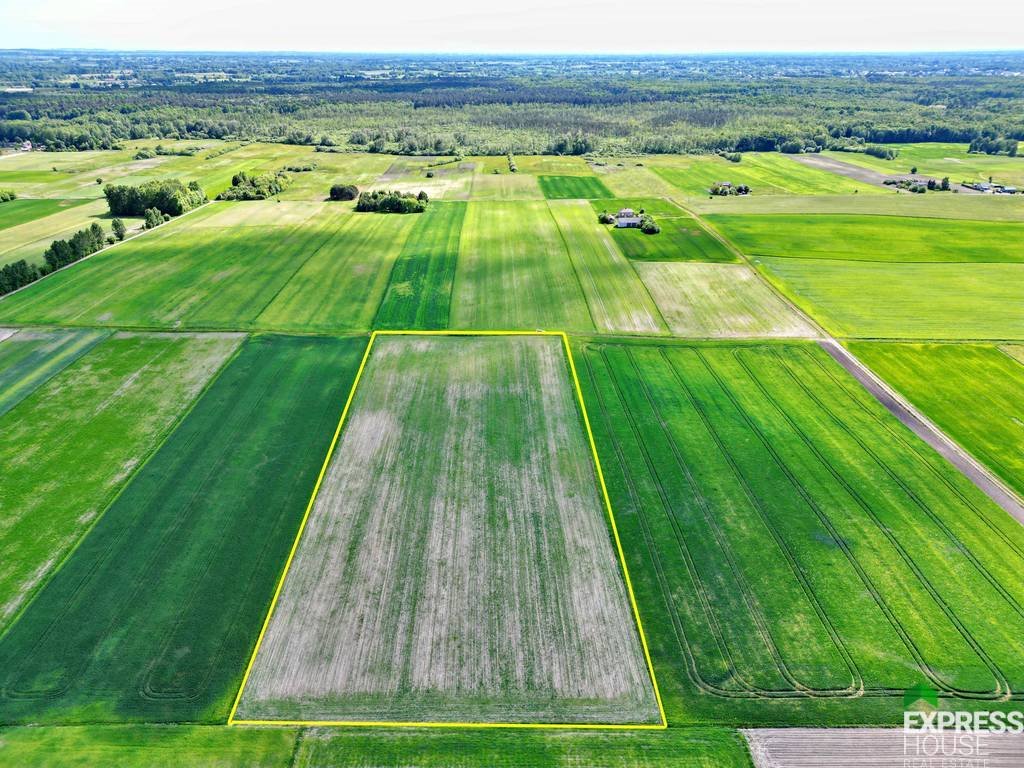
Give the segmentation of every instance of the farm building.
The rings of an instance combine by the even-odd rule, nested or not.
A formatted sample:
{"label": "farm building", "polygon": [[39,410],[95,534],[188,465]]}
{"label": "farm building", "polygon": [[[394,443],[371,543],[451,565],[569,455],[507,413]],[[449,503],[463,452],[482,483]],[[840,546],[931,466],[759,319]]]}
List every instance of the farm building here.
{"label": "farm building", "polygon": [[615,227],[620,228],[640,227],[641,222],[640,215],[636,213],[630,208],[622,208],[615,216]]}

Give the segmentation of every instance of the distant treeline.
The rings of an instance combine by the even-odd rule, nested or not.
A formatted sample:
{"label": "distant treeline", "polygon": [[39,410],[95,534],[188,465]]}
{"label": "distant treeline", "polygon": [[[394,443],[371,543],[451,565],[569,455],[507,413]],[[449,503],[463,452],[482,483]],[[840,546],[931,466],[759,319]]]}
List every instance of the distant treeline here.
{"label": "distant treeline", "polygon": [[[32,85],[33,92],[5,94],[0,110],[0,141],[30,140],[54,150],[108,148],[140,138],[264,140],[342,149],[406,154],[663,153],[801,150],[851,142],[865,145],[928,141],[970,142],[987,136],[1009,143],[1024,138],[1024,78],[1010,75],[1024,71],[1024,54],[831,57],[735,57],[724,59],[509,59],[500,65],[439,57],[428,59],[295,56],[286,67],[272,57],[151,54],[136,60],[129,54],[84,57],[72,51],[58,58],[0,53],[0,82]],[[203,82],[196,67],[219,60],[223,79]]]}

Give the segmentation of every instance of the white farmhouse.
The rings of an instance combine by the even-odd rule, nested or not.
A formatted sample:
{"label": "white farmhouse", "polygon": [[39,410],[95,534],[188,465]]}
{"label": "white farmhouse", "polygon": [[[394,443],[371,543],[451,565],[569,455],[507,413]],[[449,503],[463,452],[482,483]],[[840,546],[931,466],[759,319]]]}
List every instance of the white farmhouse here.
{"label": "white farmhouse", "polygon": [[639,215],[634,212],[632,208],[622,208],[615,216],[615,226],[619,228],[641,227],[641,219]]}

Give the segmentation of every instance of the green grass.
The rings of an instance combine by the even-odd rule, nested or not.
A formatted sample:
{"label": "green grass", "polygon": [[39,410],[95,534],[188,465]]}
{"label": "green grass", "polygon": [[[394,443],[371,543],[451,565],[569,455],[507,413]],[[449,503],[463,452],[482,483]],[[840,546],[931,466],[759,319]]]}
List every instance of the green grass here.
{"label": "green grass", "polygon": [[22,727],[0,729],[0,762],[12,766],[32,766],[36,768],[149,768],[172,765],[178,768],[290,768],[297,735],[296,729],[245,729],[205,726],[117,725],[111,726]]}
{"label": "green grass", "polygon": [[1019,310],[1024,302],[1024,264],[933,264],[856,262],[765,257],[760,260],[766,273],[799,305],[834,334],[845,337],[911,339],[1024,339],[1024,314]]}
{"label": "green grass", "polygon": [[893,195],[792,195],[715,197],[689,201],[689,207],[699,214],[853,214],[972,220],[977,221],[1024,221],[1024,195],[1002,196],[955,194],[907,194]]}
{"label": "green grass", "polygon": [[0,204],[0,230],[19,225],[54,214],[64,209],[81,205],[84,201],[73,201],[38,199],[18,199]]}
{"label": "green grass", "polygon": [[404,243],[392,270],[388,286],[378,310],[374,325],[379,328],[404,329],[443,329],[448,327],[452,291],[456,272],[460,237],[466,211],[466,203],[441,203],[433,202],[417,220]]}
{"label": "green grass", "polygon": [[1024,228],[1021,224],[985,221],[966,221],[890,216],[820,215],[706,215],[707,219],[747,255],[882,262],[1024,262]]}
{"label": "green grass", "polygon": [[378,336],[238,706],[239,719],[620,723],[655,723],[660,715],[608,525],[561,338],[555,337]]}
{"label": "green grass", "polygon": [[[5,524],[0,530],[0,628],[4,627],[103,511],[134,470],[155,447],[238,343],[236,338],[117,335],[103,342],[40,386],[0,419],[0,468],[5,479],[0,494],[0,510]],[[0,350],[12,342],[11,338],[0,345]]]}
{"label": "green grass", "polygon": [[653,261],[682,261],[733,262],[738,260],[721,242],[706,231],[695,219],[668,201],[652,198],[596,200],[591,203],[595,214],[607,211],[613,214],[622,208],[631,208],[635,211],[643,210],[654,216],[662,231],[656,235],[648,235],[635,228],[624,228],[608,227],[611,235],[624,254],[630,259]]}
{"label": "green grass", "polygon": [[725,729],[687,728],[654,733],[630,732],[609,733],[557,732],[470,732],[458,733],[420,730],[355,732],[351,730],[315,729],[303,734],[294,767],[299,768],[364,768],[369,765],[385,768],[510,768],[524,766],[535,768],[716,768],[745,768],[751,765],[745,742],[737,732]]}
{"label": "green grass", "polygon": [[973,691],[989,700],[945,702],[951,708],[1019,708],[1019,701],[997,703],[1007,684],[1016,692],[1024,685],[1024,574],[1024,529],[901,425],[820,349],[810,344],[611,344],[594,341],[578,343],[578,363],[604,468],[670,722],[717,721],[817,725],[899,721],[904,688],[927,679],[947,697]]}
{"label": "green grass", "polygon": [[591,316],[597,328],[603,332],[656,333],[667,331],[664,320],[644,284],[638,277],[631,265],[622,255],[603,226],[598,223],[591,207],[579,200],[551,204],[550,208],[561,233],[587,301]]}
{"label": "green grass", "polygon": [[947,175],[954,184],[961,181],[986,181],[991,176],[995,182],[1024,187],[1024,157],[993,156],[967,153],[968,144],[931,142],[927,143],[896,144],[886,145],[898,152],[898,156],[890,161],[859,153],[827,152],[823,153],[842,161],[862,166],[888,174],[909,174],[911,168],[916,167],[919,174],[940,178]]}
{"label": "green grass", "polygon": [[994,346],[966,344],[905,344],[853,343],[850,348],[859,358],[906,397],[956,441],[998,474],[1010,486],[1024,497],[1024,365]]}
{"label": "green grass", "polygon": [[882,189],[835,174],[803,165],[789,157],[778,153],[743,153],[741,163],[733,163],[716,156],[655,156],[647,159],[648,167],[687,196],[707,198],[709,189],[714,183],[728,181],[735,185],[746,184],[752,189],[752,195],[803,194],[864,194],[886,193]]}
{"label": "green grass", "polygon": [[605,198],[612,197],[611,193],[603,183],[595,176],[550,176],[542,175],[537,177],[541,189],[546,199],[584,199]]}
{"label": "green grass", "polygon": [[[159,450],[129,484],[73,554],[0,641],[0,722],[62,723],[195,721],[224,722],[328,445],[366,340],[360,339],[255,337],[246,343]],[[80,496],[67,496],[64,512],[80,511]],[[92,463],[98,455],[75,446]]]}
{"label": "green grass", "polygon": [[[328,204],[268,203],[217,203],[48,278],[0,302],[0,317],[9,322],[181,329],[368,330],[387,284],[391,268],[416,217],[412,216],[347,214]],[[276,211],[279,224],[268,224]]]}
{"label": "green grass", "polygon": [[[17,200],[13,203],[28,202],[46,203],[38,209],[47,213],[0,229],[0,266],[22,259],[35,264],[42,264],[44,253],[54,239],[67,239],[77,231],[88,227],[93,223],[99,223],[106,232],[110,231],[110,218],[105,201],[91,201],[80,205],[78,201],[25,201]],[[125,219],[126,225],[130,228],[137,226],[139,220]]]}
{"label": "green grass", "polygon": [[87,352],[108,334],[102,332],[87,330],[70,331],[22,330],[0,343],[0,416],[6,413],[40,386]]}
{"label": "green grass", "polygon": [[635,264],[635,269],[645,283],[674,335],[687,337],[706,338],[773,336],[812,337],[817,335],[808,322],[783,301],[746,265],[669,262],[643,262]]}
{"label": "green grass", "polygon": [[355,214],[332,217],[329,206],[327,214],[297,228],[302,233],[319,226],[327,234],[317,247],[308,250],[295,260],[294,272],[254,321],[257,327],[276,330],[316,331],[365,330],[370,327],[386,290],[393,267],[407,237],[422,214]]}
{"label": "green grass", "polygon": [[546,202],[469,202],[463,227],[451,311],[451,327],[469,329],[539,329],[593,330],[593,325],[583,293],[559,230]]}

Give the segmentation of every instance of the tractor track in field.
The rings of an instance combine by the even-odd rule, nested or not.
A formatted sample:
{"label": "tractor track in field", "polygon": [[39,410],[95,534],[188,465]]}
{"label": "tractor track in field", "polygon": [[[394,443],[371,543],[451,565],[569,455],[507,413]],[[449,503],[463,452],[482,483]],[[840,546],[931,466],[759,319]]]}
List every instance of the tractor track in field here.
{"label": "tractor track in field", "polygon": [[1024,503],[997,477],[899,394],[844,347],[832,338],[818,342],[820,346],[896,418],[955,467],[994,502],[1024,526]]}

